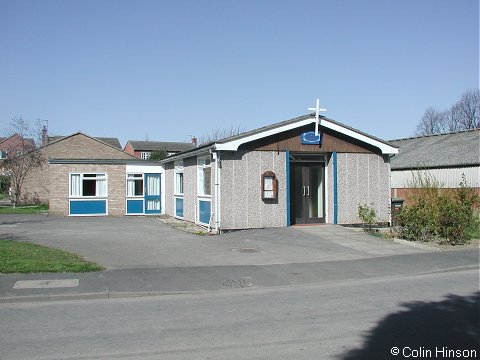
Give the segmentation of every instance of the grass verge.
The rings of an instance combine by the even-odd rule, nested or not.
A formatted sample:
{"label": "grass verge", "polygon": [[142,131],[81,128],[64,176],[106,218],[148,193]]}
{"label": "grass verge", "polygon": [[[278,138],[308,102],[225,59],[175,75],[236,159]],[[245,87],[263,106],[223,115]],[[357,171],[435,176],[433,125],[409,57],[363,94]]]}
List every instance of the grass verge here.
{"label": "grass verge", "polygon": [[0,207],[0,214],[37,214],[43,212],[48,211],[48,207],[49,206],[41,204],[43,205],[33,206],[18,206],[14,208],[13,206]]}
{"label": "grass verge", "polygon": [[60,250],[18,241],[0,239],[0,273],[25,273],[48,272],[95,272],[105,270],[102,266],[85,260],[81,257],[75,254]]}

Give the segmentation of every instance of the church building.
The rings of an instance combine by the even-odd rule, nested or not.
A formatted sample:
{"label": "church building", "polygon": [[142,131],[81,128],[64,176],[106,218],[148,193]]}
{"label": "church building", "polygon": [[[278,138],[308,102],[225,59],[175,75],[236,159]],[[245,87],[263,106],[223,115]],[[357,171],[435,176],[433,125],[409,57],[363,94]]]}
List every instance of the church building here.
{"label": "church building", "polygon": [[162,161],[165,176],[163,194],[165,207],[162,213],[199,224],[209,228],[214,232],[254,228],[281,227],[297,224],[327,223],[332,224],[348,224],[359,223],[357,206],[366,204],[373,207],[380,221],[390,222],[390,158],[399,152],[397,148],[382,140],[318,114],[320,109],[317,103],[316,113],[294,118],[200,146],[167,158]]}

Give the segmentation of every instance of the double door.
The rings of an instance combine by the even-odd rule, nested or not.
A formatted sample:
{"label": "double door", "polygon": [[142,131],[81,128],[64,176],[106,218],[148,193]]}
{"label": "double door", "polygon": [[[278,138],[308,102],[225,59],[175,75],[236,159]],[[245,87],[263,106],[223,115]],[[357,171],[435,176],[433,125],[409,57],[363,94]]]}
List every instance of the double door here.
{"label": "double door", "polygon": [[325,223],[325,167],[324,163],[315,163],[311,164],[305,163],[292,163],[291,186],[291,224]]}

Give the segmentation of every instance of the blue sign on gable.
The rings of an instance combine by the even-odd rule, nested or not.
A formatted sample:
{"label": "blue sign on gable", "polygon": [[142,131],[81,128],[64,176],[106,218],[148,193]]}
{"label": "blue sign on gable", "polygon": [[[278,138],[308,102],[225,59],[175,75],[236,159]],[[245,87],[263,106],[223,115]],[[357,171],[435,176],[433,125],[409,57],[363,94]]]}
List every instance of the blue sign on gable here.
{"label": "blue sign on gable", "polygon": [[321,144],[321,133],[319,132],[318,136],[317,134],[316,136],[314,131],[309,131],[311,132],[305,132],[301,134],[301,143],[304,144],[310,144],[314,145],[317,144]]}

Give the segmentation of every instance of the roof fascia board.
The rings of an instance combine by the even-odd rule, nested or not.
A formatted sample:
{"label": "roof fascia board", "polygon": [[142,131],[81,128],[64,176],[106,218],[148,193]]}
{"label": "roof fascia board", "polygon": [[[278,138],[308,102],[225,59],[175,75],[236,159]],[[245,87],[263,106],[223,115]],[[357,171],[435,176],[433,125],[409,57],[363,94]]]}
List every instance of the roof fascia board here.
{"label": "roof fascia board", "polygon": [[[215,143],[215,150],[236,151],[243,144],[276,134],[310,124],[315,122],[315,118],[311,117],[297,122],[272,129],[228,142],[224,143]],[[337,124],[331,122],[327,119],[323,118],[320,125],[343,134],[378,148],[381,150],[382,154],[397,154],[399,149],[381,142],[372,138],[349,129]]]}
{"label": "roof fascia board", "polygon": [[208,146],[210,147],[206,147],[191,151],[181,153],[177,155],[170,156],[160,161],[161,164],[167,163],[178,160],[195,156],[209,154],[212,147],[213,146]]}
{"label": "roof fascia board", "polygon": [[229,142],[223,143],[217,143],[214,145],[216,150],[225,151],[237,151],[239,147],[243,144],[260,139],[286,131],[307,125],[315,122],[315,118],[311,118],[305,119],[297,122],[261,132],[242,138],[234,140]]}
{"label": "roof fascia board", "polygon": [[380,149],[383,154],[398,154],[398,148],[391,146],[354,131],[339,125],[331,122],[327,119],[321,119],[321,125],[330,129],[346,135],[358,140],[376,147]]}
{"label": "roof fascia board", "polygon": [[158,162],[153,162],[145,160],[137,159],[69,159],[53,158],[49,158],[48,161],[49,164],[131,164],[154,165],[162,165]]}

